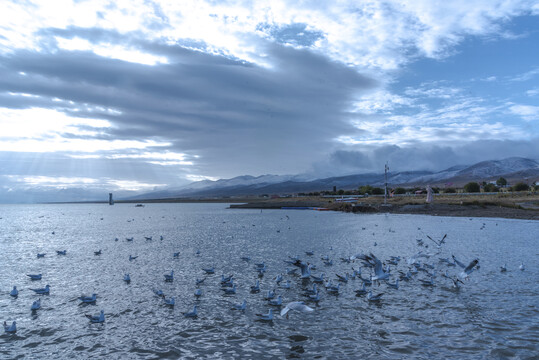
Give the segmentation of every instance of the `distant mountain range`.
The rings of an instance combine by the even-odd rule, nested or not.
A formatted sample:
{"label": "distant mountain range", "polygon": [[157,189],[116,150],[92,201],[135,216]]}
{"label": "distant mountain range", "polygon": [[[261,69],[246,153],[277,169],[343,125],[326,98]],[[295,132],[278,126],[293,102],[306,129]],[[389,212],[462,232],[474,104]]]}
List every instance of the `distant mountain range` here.
{"label": "distant mountain range", "polygon": [[[384,173],[369,173],[319,179],[312,179],[299,175],[264,175],[256,177],[246,175],[227,179],[222,179],[215,181],[206,180],[192,183],[184,187],[146,193],[128,199],[134,200],[139,199],[192,198],[257,195],[266,194],[289,194],[302,192],[304,193],[327,190],[332,190],[334,186],[338,189],[348,190],[355,189],[363,185],[382,186],[384,182]],[[493,160],[480,162],[470,166],[455,166],[439,172],[417,171],[389,173],[388,182],[391,187],[402,186],[424,186],[428,184],[435,186],[444,186],[448,183],[452,186],[461,186],[470,181],[491,181],[503,177],[512,182],[528,179],[531,183],[539,180],[539,163],[535,160],[523,158],[514,157],[501,160]]]}

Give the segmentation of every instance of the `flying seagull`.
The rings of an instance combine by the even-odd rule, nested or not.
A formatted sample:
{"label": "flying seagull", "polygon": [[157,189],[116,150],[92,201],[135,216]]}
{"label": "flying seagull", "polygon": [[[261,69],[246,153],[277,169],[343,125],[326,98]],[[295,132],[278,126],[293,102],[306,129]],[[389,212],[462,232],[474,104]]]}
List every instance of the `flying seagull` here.
{"label": "flying seagull", "polygon": [[291,310],[299,311],[300,312],[305,313],[314,311],[314,309],[308,306],[302,301],[296,301],[288,303],[281,311],[280,314],[281,317],[286,315],[287,320],[288,318],[288,312]]}

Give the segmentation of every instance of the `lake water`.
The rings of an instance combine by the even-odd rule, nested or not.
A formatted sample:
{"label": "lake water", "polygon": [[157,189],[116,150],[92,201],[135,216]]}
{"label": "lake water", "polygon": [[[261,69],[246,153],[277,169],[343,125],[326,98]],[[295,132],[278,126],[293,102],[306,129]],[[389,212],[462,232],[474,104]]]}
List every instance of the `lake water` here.
{"label": "lake water", "polygon": [[[535,221],[395,215],[365,215],[313,211],[228,209],[225,204],[147,204],[144,208],[131,205],[0,205],[0,321],[17,321],[17,334],[0,334],[0,358],[65,358],[70,357],[153,358],[343,358],[537,358],[539,337],[539,223]],[[409,267],[406,259],[420,251],[433,255],[421,260],[435,266],[437,276],[433,287],[422,286],[420,279],[427,279],[427,274],[421,271],[395,291],[384,283],[372,286],[374,294],[385,293],[380,304],[371,303],[354,292],[363,283],[358,279],[341,284],[339,296],[328,294],[323,286],[319,286],[321,300],[311,313],[290,312],[288,320],[277,315],[270,323],[258,321],[255,313],[266,313],[270,307],[263,295],[274,287],[285,303],[304,299],[303,289],[312,287],[312,282],[286,273],[288,256],[298,256],[316,266],[315,274],[323,273],[336,284],[336,274],[343,274],[361,266],[361,262],[345,263],[340,258],[370,251],[385,262],[391,255],[404,257],[397,266],[391,266],[391,283],[398,277],[398,269],[406,272]],[[442,275],[447,269],[452,276],[463,270],[438,261],[452,255],[465,264],[478,257],[480,269],[473,271],[459,291]],[[29,288],[41,288],[50,284],[50,295],[41,296],[42,308],[33,315],[29,307],[38,297]],[[220,283],[221,274],[234,275],[237,295],[224,295]],[[168,308],[151,289],[162,289],[166,296],[175,296],[176,307]],[[102,308],[105,312],[105,324],[91,324],[84,314],[97,315]],[[291,289],[280,289],[273,280],[281,272],[291,283]],[[81,305],[78,296],[98,294],[96,305]],[[260,279],[253,264],[264,261],[268,271]],[[196,279],[205,278],[200,299],[194,297]],[[198,318],[186,318],[182,315],[196,304],[198,308]],[[232,305],[247,299],[246,312],[231,310]],[[259,279],[262,292],[251,295],[250,288]],[[43,280],[31,281],[25,274],[43,273]],[[439,249],[427,236],[439,241],[446,234],[446,243]],[[173,269],[175,277],[173,282],[164,282],[164,275]],[[201,268],[215,266],[215,275],[205,275]],[[20,292],[16,299],[8,294],[15,284]],[[325,266],[321,258],[328,255],[334,266]],[[130,273],[131,284],[123,282],[124,273]],[[56,250],[66,249],[67,256],[56,255]],[[507,262],[507,272],[501,273],[499,267]],[[370,269],[363,267],[363,278],[368,276]],[[428,248],[418,245],[417,239],[422,239]],[[518,269],[521,262],[526,266],[524,272]],[[307,256],[304,251],[313,251],[315,256]],[[37,258],[37,253],[46,253],[45,257]],[[239,259],[249,255],[249,262]],[[139,257],[130,262],[129,255]],[[102,249],[100,257],[93,254]]]}

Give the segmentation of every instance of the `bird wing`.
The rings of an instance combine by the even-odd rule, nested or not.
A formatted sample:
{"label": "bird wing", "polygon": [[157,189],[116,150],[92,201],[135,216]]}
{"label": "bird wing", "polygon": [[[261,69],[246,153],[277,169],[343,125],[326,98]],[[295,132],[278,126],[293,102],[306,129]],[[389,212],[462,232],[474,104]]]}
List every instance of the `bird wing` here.
{"label": "bird wing", "polygon": [[474,267],[478,264],[479,260],[478,259],[474,259],[474,260],[470,262],[470,263],[464,270],[464,272],[468,274],[472,272]]}
{"label": "bird wing", "polygon": [[374,271],[376,276],[380,276],[384,275],[383,267],[381,261],[379,259],[375,259],[375,266]]}
{"label": "bird wing", "polygon": [[454,255],[452,255],[452,257],[455,263],[461,267],[464,268],[466,268],[466,265],[465,265],[459,261],[458,261]]}

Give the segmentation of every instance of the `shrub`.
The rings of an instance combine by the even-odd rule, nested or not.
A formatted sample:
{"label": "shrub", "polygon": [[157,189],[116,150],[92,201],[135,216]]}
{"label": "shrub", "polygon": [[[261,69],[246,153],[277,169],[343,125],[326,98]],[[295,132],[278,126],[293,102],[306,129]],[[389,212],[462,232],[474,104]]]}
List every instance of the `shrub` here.
{"label": "shrub", "polygon": [[366,185],[362,186],[358,189],[359,193],[360,194],[362,195],[366,193],[372,194],[373,187],[369,185]]}
{"label": "shrub", "polygon": [[480,192],[480,185],[476,182],[468,182],[464,187],[464,191],[468,193],[475,193]]}
{"label": "shrub", "polygon": [[486,192],[497,192],[500,190],[493,184],[489,184],[491,183],[487,184],[483,187],[485,193]]}
{"label": "shrub", "polygon": [[512,191],[527,191],[529,188],[530,187],[526,184],[522,182],[519,182],[512,187]]}
{"label": "shrub", "polygon": [[445,188],[444,191],[444,193],[455,193],[457,192],[455,188],[449,187],[450,188]]}
{"label": "shrub", "polygon": [[397,187],[394,192],[396,194],[406,194],[406,189],[401,187]]}
{"label": "shrub", "polygon": [[372,194],[375,195],[380,195],[384,194],[384,189],[377,187],[376,187],[372,189]]}

